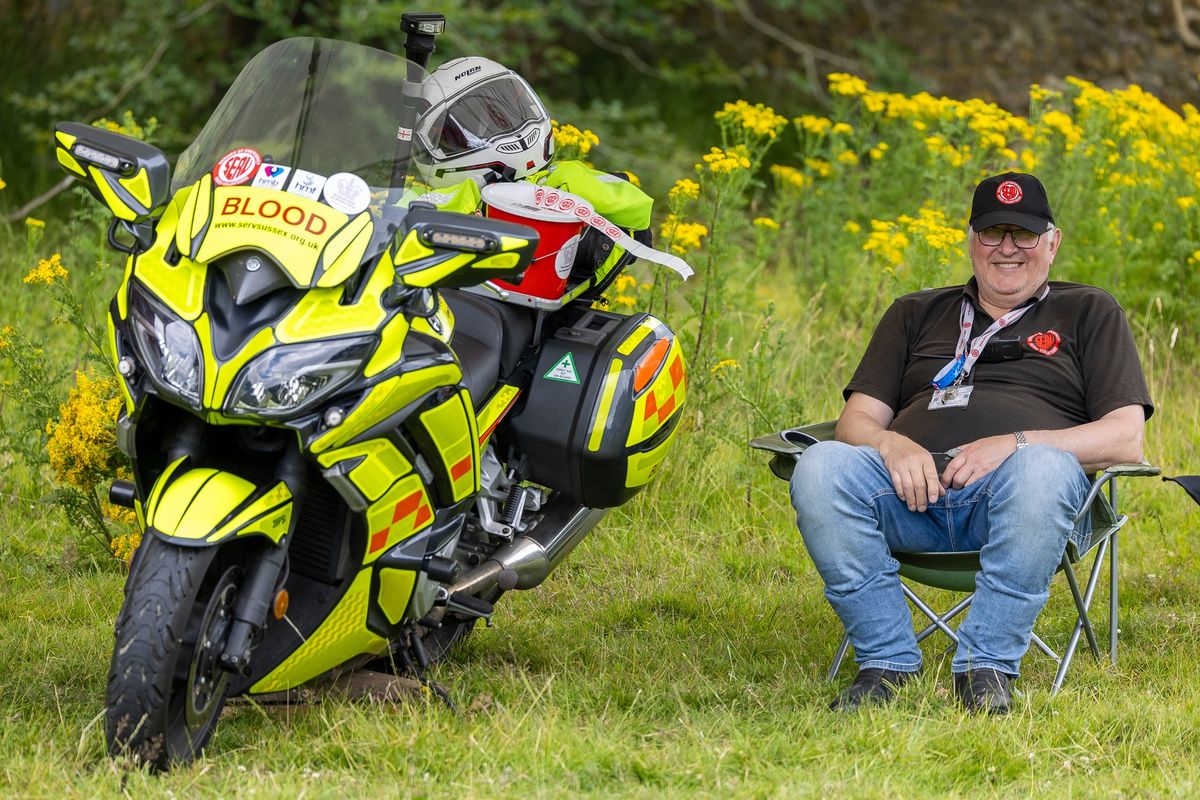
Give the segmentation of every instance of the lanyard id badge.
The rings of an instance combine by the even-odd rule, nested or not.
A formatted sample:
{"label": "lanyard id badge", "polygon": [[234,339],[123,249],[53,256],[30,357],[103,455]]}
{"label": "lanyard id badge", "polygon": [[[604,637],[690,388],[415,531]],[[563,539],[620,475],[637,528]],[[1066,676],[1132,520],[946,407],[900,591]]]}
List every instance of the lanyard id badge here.
{"label": "lanyard id badge", "polygon": [[[956,348],[955,358],[944,366],[931,381],[934,390],[927,410],[935,410],[945,408],[966,407],[974,387],[962,385],[988,342],[997,332],[1015,323],[1032,307],[1032,303],[1011,310],[997,319],[979,336],[971,341],[970,336],[974,319],[974,308],[970,299],[964,296],[960,309],[960,333]],[[1047,296],[1049,289],[1048,285],[1037,298],[1038,303]]]}

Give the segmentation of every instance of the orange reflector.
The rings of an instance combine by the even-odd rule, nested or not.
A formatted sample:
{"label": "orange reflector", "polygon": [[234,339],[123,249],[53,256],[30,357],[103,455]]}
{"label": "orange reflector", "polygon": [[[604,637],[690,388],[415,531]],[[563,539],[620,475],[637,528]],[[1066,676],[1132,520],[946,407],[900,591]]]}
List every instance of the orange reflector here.
{"label": "orange reflector", "polygon": [[639,361],[635,369],[633,388],[635,393],[639,392],[648,385],[658,371],[666,356],[670,347],[671,341],[665,338],[657,341]]}
{"label": "orange reflector", "polygon": [[288,609],[289,603],[289,595],[286,589],[281,589],[275,596],[273,604],[273,612],[275,620],[281,620],[285,615]]}

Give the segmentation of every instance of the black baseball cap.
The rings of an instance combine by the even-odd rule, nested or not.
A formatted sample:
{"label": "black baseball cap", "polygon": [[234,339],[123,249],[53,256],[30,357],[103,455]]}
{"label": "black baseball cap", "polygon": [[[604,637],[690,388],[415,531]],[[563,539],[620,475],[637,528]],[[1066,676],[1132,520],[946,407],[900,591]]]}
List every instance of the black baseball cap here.
{"label": "black baseball cap", "polygon": [[995,225],[1012,224],[1036,233],[1044,233],[1054,221],[1045,190],[1040,181],[1032,174],[1008,172],[1003,174],[986,178],[977,185],[974,194],[969,222],[972,229],[978,231]]}

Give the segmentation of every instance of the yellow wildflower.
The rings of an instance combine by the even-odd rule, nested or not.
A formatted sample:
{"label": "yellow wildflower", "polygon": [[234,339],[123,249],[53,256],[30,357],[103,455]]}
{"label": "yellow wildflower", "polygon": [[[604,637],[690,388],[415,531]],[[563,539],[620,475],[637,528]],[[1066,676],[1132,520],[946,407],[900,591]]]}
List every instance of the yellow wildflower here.
{"label": "yellow wildflower", "polygon": [[1165,228],[1164,222],[1159,221],[1155,221],[1152,226],[1152,230],[1155,232],[1162,232]]}
{"label": "yellow wildflower", "polygon": [[737,126],[757,136],[774,139],[787,122],[786,118],[775,113],[774,109],[760,103],[751,105],[746,100],[739,100],[734,103],[725,103],[723,109],[714,114],[715,119],[726,125]]}
{"label": "yellow wildflower", "polygon": [[750,169],[752,164],[743,145],[739,145],[726,149],[712,146],[710,152],[703,156],[703,164],[697,163],[695,167],[697,171],[703,171],[707,164],[707,169],[716,175],[726,175],[741,169]]}
{"label": "yellow wildflower", "polygon": [[680,221],[675,214],[668,214],[661,227],[660,232],[662,237],[670,242],[670,249],[682,254],[701,247],[701,239],[709,233],[707,226],[697,223],[688,223]]}
{"label": "yellow wildflower", "polygon": [[719,361],[711,367],[710,372],[712,374],[716,374],[726,369],[737,368],[740,366],[736,359],[731,358],[727,358]]}
{"label": "yellow wildflower", "polygon": [[90,377],[86,373],[76,372],[77,387],[70,391],[67,401],[60,406],[58,420],[48,422],[45,429],[48,434],[47,451],[51,466],[59,482],[90,491],[93,486],[112,477],[112,460],[115,455],[115,422],[123,401],[118,394],[115,379]]}
{"label": "yellow wildflower", "polygon": [[823,135],[831,130],[833,124],[830,119],[813,115],[804,115],[794,119],[793,122],[798,128],[806,132],[819,136]]}
{"label": "yellow wildflower", "polygon": [[771,165],[770,172],[776,180],[780,187],[787,187],[795,189],[801,189],[811,183],[811,179],[799,170],[793,167],[782,165]]}
{"label": "yellow wildflower", "polygon": [[11,325],[7,325],[0,329],[0,351],[10,346],[12,338],[16,332],[15,328]]}
{"label": "yellow wildflower", "polygon": [[617,295],[613,301],[614,305],[626,308],[627,309],[632,309],[636,303],[636,298],[628,295]]}
{"label": "yellow wildflower", "polygon": [[45,228],[45,221],[30,217],[26,217],[24,221],[26,225],[31,228],[40,229]]}
{"label": "yellow wildflower", "polygon": [[852,220],[849,220],[843,225],[842,230],[851,234],[858,234],[861,230],[861,225]]}
{"label": "yellow wildflower", "polygon": [[623,273],[615,279],[614,286],[615,290],[619,292],[626,292],[637,287],[638,282],[637,278],[627,273]]}
{"label": "yellow wildflower", "polygon": [[868,86],[862,78],[846,73],[831,73],[827,76],[829,83],[830,93],[848,96],[864,95],[868,90]]}
{"label": "yellow wildflower", "polygon": [[836,134],[847,135],[852,134],[854,130],[852,126],[844,122],[838,122],[832,126],[832,133]]}
{"label": "yellow wildflower", "polygon": [[770,230],[772,231],[779,230],[780,226],[778,222],[768,217],[756,217],[751,221],[754,226],[764,230]]}
{"label": "yellow wildflower", "polygon": [[857,165],[859,162],[859,158],[857,154],[849,150],[844,150],[836,156],[836,160],[841,163],[852,165]]}
{"label": "yellow wildflower", "polygon": [[669,201],[673,203],[681,199],[698,199],[700,192],[700,185],[694,181],[686,178],[677,181],[669,192],[668,197]]}
{"label": "yellow wildflower", "polygon": [[[142,540],[142,534],[136,531],[132,533],[115,536],[111,542],[110,546],[114,556],[120,560],[129,563],[134,553]],[[123,511],[128,511],[128,509],[120,509]]]}
{"label": "yellow wildflower", "polygon": [[829,177],[832,169],[830,164],[822,159],[812,158],[805,158],[805,165],[811,170],[821,177]]}
{"label": "yellow wildflower", "polygon": [[7,186],[6,182],[2,179],[0,179],[0,190],[3,190]]}
{"label": "yellow wildflower", "polygon": [[576,150],[580,156],[586,156],[592,148],[600,143],[598,136],[588,129],[581,130],[572,124],[560,125],[556,120],[552,120],[552,129],[556,148],[571,148]]}
{"label": "yellow wildflower", "polygon": [[50,285],[59,280],[66,281],[69,272],[61,265],[61,257],[60,253],[55,253],[48,259],[39,260],[38,264],[23,278],[23,283],[39,283]]}
{"label": "yellow wildflower", "polygon": [[1181,196],[1175,198],[1175,202],[1181,210],[1189,210],[1195,203],[1195,198],[1191,196]]}
{"label": "yellow wildflower", "polygon": [[1031,149],[1023,149],[1020,154],[1020,159],[1021,165],[1027,172],[1033,172],[1036,167],[1038,162],[1037,157]]}

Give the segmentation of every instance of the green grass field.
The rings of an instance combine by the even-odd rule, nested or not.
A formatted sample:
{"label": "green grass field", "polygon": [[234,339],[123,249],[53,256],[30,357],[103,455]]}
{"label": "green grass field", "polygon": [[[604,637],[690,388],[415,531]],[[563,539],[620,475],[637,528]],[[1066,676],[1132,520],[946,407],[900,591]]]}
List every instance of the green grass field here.
{"label": "green grass field", "polygon": [[[240,705],[229,709],[203,760],[161,778],[120,768],[105,757],[102,720],[104,684],[123,578],[119,568],[89,559],[57,510],[37,501],[47,485],[12,468],[3,477],[0,553],[0,794],[30,796],[341,796],[383,792],[404,796],[673,796],[1023,796],[1066,790],[1084,796],[1193,796],[1200,788],[1195,729],[1200,713],[1200,620],[1193,509],[1183,493],[1155,480],[1129,481],[1121,489],[1134,518],[1122,540],[1124,617],[1119,668],[1100,667],[1082,650],[1064,692],[1048,696],[1055,664],[1035,653],[1027,656],[1016,713],[1000,720],[966,716],[953,702],[943,641],[929,640],[926,674],[894,706],[842,717],[825,710],[835,687],[823,678],[840,633],[791,521],[784,484],[768,474],[764,461],[739,443],[763,424],[714,390],[708,407],[694,405],[683,437],[657,484],[624,509],[617,510],[541,588],[505,597],[492,629],[480,629],[435,675],[459,703],[459,714],[417,697],[406,703],[330,700],[296,707]],[[799,298],[778,298],[777,320],[790,342],[778,355],[782,373],[821,376],[780,390],[809,419],[834,415],[847,353],[862,345],[862,330],[821,330]],[[1192,430],[1197,414],[1195,373],[1175,363],[1167,376],[1151,373],[1160,412],[1149,427],[1148,454],[1174,473],[1196,466]],[[71,329],[49,327],[48,313],[19,284],[22,264],[5,258],[3,312],[60,338],[59,360],[78,352]],[[1053,644],[1061,644],[1073,623],[1069,593],[1059,584],[1038,630]]]}
{"label": "green grass field", "polygon": [[[491,629],[479,629],[434,675],[458,702],[458,714],[420,697],[389,703],[326,698],[302,705],[231,705],[202,760],[161,777],[129,769],[106,758],[103,733],[104,687],[124,568],[50,503],[51,473],[35,458],[45,417],[36,418],[28,390],[44,382],[61,401],[88,349],[77,325],[54,323],[63,313],[85,321],[101,313],[119,275],[117,266],[91,268],[102,257],[103,216],[94,210],[38,228],[0,227],[0,326],[14,324],[39,347],[18,370],[13,350],[0,350],[2,446],[0,456],[0,796],[464,796],[1013,797],[1050,795],[1159,797],[1200,795],[1200,581],[1197,509],[1181,491],[1154,478],[1126,481],[1120,491],[1132,521],[1121,537],[1123,610],[1119,666],[1100,666],[1082,649],[1063,692],[1049,696],[1055,663],[1035,652],[1026,657],[1015,713],[1000,719],[968,717],[953,702],[944,638],[928,640],[923,678],[889,707],[835,716],[825,706],[854,670],[847,664],[836,685],[824,678],[841,633],[793,524],[785,488],[744,442],[780,426],[830,418],[876,319],[891,297],[926,285],[965,281],[969,264],[955,248],[970,190],[980,171],[1009,165],[1005,141],[1033,143],[1020,157],[1040,160],[1067,237],[1054,275],[1109,286],[1129,312],[1158,411],[1147,430],[1146,456],[1170,475],[1200,471],[1200,364],[1192,273],[1200,255],[1200,209],[1190,193],[1198,159],[1194,114],[1179,128],[1146,99],[1081,89],[1074,112],[1020,127],[990,110],[871,98],[901,108],[900,118],[870,116],[848,105],[860,90],[843,80],[837,107],[845,126],[809,121],[796,169],[771,171],[775,192],[741,174],[698,165],[694,212],[681,189],[670,204],[704,249],[689,254],[701,275],[665,309],[649,272],[616,307],[653,306],[691,343],[705,325],[702,347],[689,349],[693,383],[681,435],[654,486],[606,520],[540,588],[504,597]],[[22,285],[23,274],[60,251],[79,305],[56,306],[45,287]],[[1153,161],[1124,163],[1125,140],[1109,132],[1145,104],[1140,132],[1161,135]],[[1075,620],[1069,593],[1060,579],[1037,630],[1060,650]],[[770,120],[732,115],[721,125],[760,165]],[[998,131],[1001,144],[950,147]],[[1110,176],[1092,164],[1117,164]]]}

